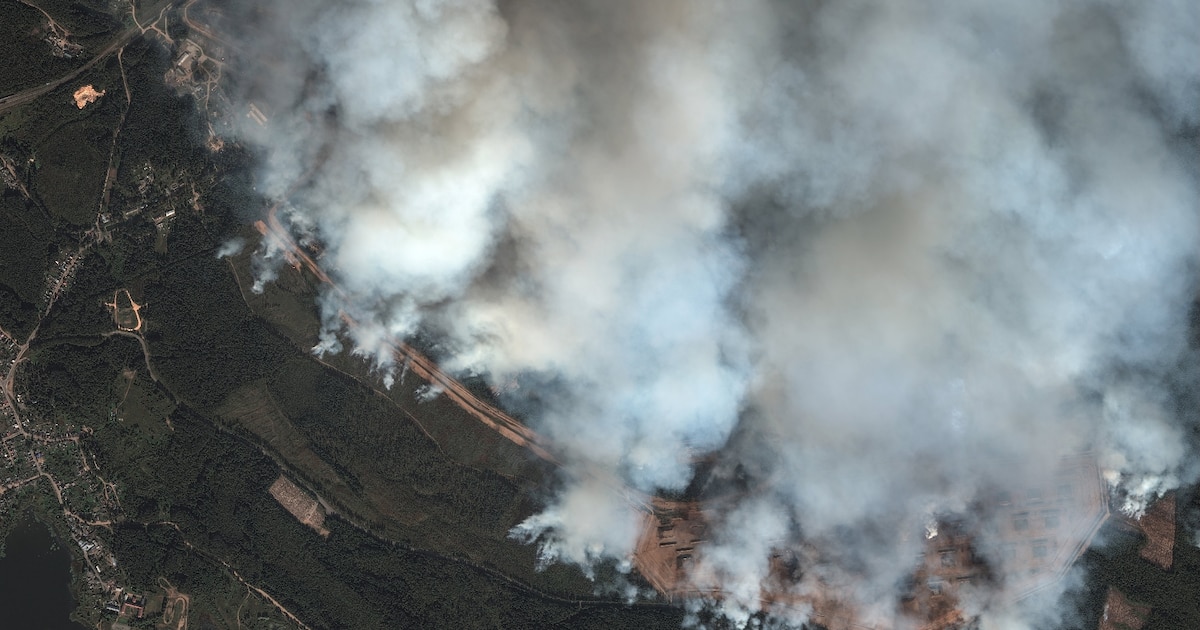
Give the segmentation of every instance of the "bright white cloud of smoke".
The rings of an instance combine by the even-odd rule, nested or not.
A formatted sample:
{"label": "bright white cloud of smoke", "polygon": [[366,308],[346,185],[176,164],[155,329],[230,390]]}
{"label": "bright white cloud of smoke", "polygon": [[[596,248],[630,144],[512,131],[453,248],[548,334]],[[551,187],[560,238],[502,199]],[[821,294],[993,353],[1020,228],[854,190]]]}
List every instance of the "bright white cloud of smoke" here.
{"label": "bright white cloud of smoke", "polygon": [[[864,599],[882,596],[910,569],[913,550],[887,537],[899,527],[919,531],[931,513],[962,511],[986,487],[1023,488],[1065,454],[1093,448],[1132,511],[1189,476],[1188,430],[1174,412],[1167,383],[1184,358],[1199,239],[1194,128],[1200,117],[1200,5],[1185,0],[1068,2],[1018,1],[809,2],[731,1],[582,2],[450,0],[351,1],[286,6],[291,38],[322,72],[310,82],[275,77],[273,128],[247,132],[269,149],[266,185],[277,194],[298,177],[315,154],[302,117],[336,110],[328,157],[293,212],[327,244],[326,263],[345,293],[324,296],[326,350],[344,333],[356,351],[388,364],[387,340],[430,327],[444,337],[448,367],[537,384],[538,405],[528,421],[555,443],[572,470],[604,470],[647,492],[682,489],[691,479],[693,454],[724,447],[736,427],[742,437],[726,448],[725,461],[770,482],[751,500],[729,507],[707,556],[737,608],[756,599],[770,543],[798,529],[812,540],[841,539],[846,556],[868,564]],[[636,533],[630,509],[580,473],[552,506],[517,529],[560,559],[581,562],[628,554]],[[340,309],[362,324],[341,330]]]}

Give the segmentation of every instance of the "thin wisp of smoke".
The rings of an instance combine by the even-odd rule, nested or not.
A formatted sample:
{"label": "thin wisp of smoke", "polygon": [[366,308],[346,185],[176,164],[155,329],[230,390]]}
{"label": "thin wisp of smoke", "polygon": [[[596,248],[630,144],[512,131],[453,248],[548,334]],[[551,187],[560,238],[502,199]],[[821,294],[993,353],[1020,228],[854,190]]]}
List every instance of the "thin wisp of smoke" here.
{"label": "thin wisp of smoke", "polygon": [[[916,544],[899,536],[945,514],[966,515],[986,491],[1022,489],[1047,477],[1063,455],[1092,452],[1129,513],[1194,476],[1189,420],[1174,409],[1172,389],[1190,358],[1187,340],[1200,234],[1195,132],[1200,110],[1200,4],[1186,2],[768,1],[551,2],[534,0],[348,1],[287,4],[278,34],[294,65],[253,96],[274,108],[270,127],[244,131],[267,155],[262,185],[280,196],[316,159],[308,125],[329,125],[321,165],[289,211],[295,225],[321,238],[338,290],[323,295],[322,352],[348,347],[390,370],[393,340],[435,329],[449,370],[532,384],[504,394],[555,447],[567,470],[565,488],[544,510],[513,530],[555,560],[585,564],[628,557],[637,537],[634,508],[587,471],[600,471],[644,493],[680,493],[694,482],[698,455],[719,452],[713,477],[751,476],[753,490],[723,503],[703,562],[731,617],[757,609],[773,546],[787,538],[819,543],[830,574],[854,574],[845,597],[884,606],[912,567]],[[1056,596],[1015,611],[981,595],[985,624],[1045,624],[1056,612]]]}

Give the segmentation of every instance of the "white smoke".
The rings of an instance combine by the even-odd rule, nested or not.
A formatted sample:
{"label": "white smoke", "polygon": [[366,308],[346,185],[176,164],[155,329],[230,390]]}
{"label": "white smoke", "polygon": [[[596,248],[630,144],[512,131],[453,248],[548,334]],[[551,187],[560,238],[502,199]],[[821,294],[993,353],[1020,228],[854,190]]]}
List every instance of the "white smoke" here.
{"label": "white smoke", "polygon": [[244,239],[238,238],[231,238],[222,243],[218,248],[215,254],[216,258],[224,258],[237,255],[244,249],[247,243]]}
{"label": "white smoke", "polygon": [[[257,97],[276,105],[270,128],[246,133],[269,151],[263,185],[280,195],[315,161],[317,143],[329,150],[295,210],[327,247],[325,263],[344,292],[324,295],[321,351],[337,351],[339,334],[386,369],[393,359],[388,341],[432,329],[443,341],[447,368],[482,373],[491,383],[532,382],[506,394],[519,403],[538,396],[529,422],[549,439],[572,473],[556,501],[513,531],[554,559],[584,564],[628,555],[637,535],[634,510],[585,471],[601,471],[645,492],[680,491],[692,480],[694,455],[722,449],[721,470],[742,469],[760,482],[752,498],[728,504],[706,556],[734,616],[756,607],[771,542],[801,532],[871,577],[853,595],[877,603],[910,571],[917,545],[889,538],[900,529],[920,533],[932,514],[960,513],[987,488],[1026,488],[1067,452],[1096,451],[1131,514],[1185,479],[1188,430],[1173,413],[1168,378],[1187,357],[1187,310],[1194,296],[1198,226],[1195,148],[1181,134],[1200,120],[1200,7],[1194,2],[772,1],[540,2],[347,0],[286,6],[287,38],[318,79],[276,78]],[[988,628],[1034,623],[1022,611],[992,610]],[[360,324],[343,330],[340,310]],[[337,131],[315,133],[322,119]]]}

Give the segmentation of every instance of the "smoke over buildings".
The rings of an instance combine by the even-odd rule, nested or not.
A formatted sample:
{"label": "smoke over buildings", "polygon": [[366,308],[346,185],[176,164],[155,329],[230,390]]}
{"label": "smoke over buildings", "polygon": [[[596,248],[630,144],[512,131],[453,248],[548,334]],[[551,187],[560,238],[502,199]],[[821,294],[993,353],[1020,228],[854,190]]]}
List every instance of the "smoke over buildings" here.
{"label": "smoke over buildings", "polygon": [[[918,543],[899,536],[947,514],[965,516],[989,492],[1024,489],[1047,478],[1062,455],[1092,451],[1128,512],[1195,476],[1193,424],[1177,401],[1189,378],[1188,321],[1200,248],[1196,138],[1200,108],[1200,5],[1186,0],[1065,2],[916,1],[912,2],[346,0],[277,4],[265,21],[280,25],[256,38],[273,71],[245,93],[272,110],[270,126],[247,125],[244,136],[265,150],[264,187],[277,197],[318,163],[288,212],[295,229],[322,239],[327,269],[342,289],[321,298],[326,324],[317,352],[351,349],[399,373],[385,340],[431,330],[441,341],[444,367],[522,386],[505,394],[557,448],[567,470],[561,495],[513,532],[555,560],[582,563],[627,557],[638,535],[632,508],[597,478],[615,478],[645,493],[680,492],[692,482],[697,456],[719,451],[709,484],[746,480],[747,490],[724,504],[704,560],[732,616],[756,608],[772,544],[788,537],[820,542],[832,570],[860,576],[847,590],[866,605],[885,605],[911,567]],[[1045,627],[1056,598],[1015,611],[981,595],[987,627]],[[343,310],[360,324],[345,330]]]}

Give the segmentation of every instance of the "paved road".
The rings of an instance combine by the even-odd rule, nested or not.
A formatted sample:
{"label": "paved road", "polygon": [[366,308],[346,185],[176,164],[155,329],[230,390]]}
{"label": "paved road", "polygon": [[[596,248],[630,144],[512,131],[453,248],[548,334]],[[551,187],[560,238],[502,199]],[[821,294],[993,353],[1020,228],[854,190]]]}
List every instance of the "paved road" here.
{"label": "paved road", "polygon": [[[26,104],[56,89],[65,83],[72,81],[88,70],[104,58],[122,48],[136,37],[141,34],[141,30],[136,26],[132,26],[122,32],[106,47],[97,53],[85,64],[68,74],[41,86],[33,87],[11,95],[0,97],[0,114],[12,109]],[[170,3],[170,7],[178,4],[178,0]]]}

